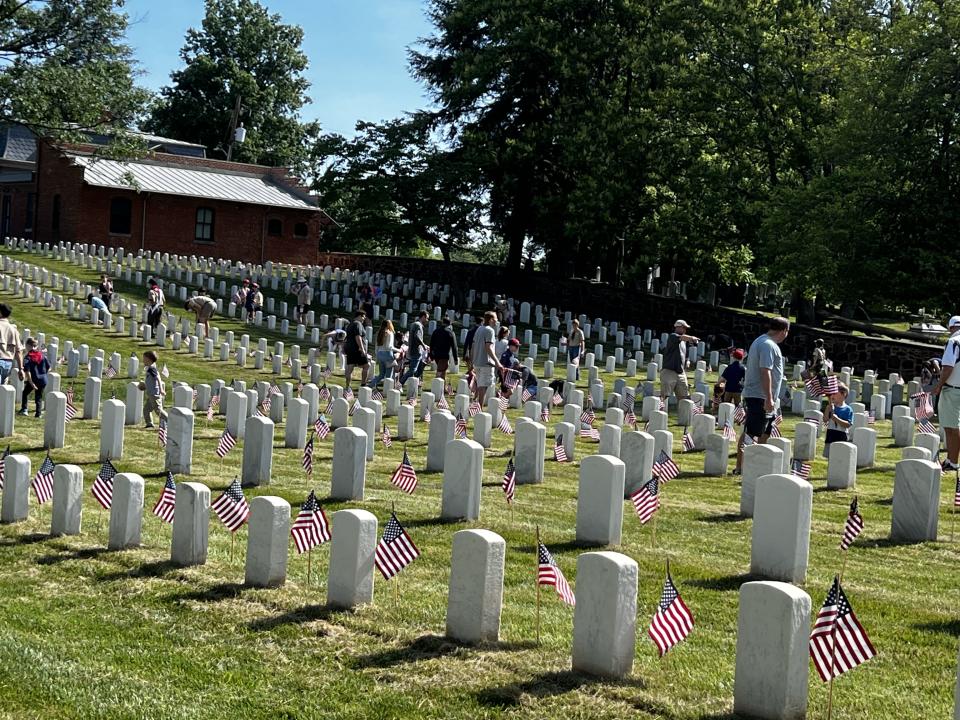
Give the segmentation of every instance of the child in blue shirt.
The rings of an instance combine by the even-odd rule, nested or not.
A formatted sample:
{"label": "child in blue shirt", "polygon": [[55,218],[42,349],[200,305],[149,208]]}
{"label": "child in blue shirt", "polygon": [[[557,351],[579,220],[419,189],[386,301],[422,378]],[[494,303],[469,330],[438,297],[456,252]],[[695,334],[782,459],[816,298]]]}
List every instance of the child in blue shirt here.
{"label": "child in blue shirt", "polygon": [[848,441],[848,432],[853,422],[853,410],[846,402],[848,388],[842,383],[838,383],[838,392],[831,395],[824,417],[826,425],[826,434],[824,452],[824,457],[829,457],[830,444],[839,441]]}

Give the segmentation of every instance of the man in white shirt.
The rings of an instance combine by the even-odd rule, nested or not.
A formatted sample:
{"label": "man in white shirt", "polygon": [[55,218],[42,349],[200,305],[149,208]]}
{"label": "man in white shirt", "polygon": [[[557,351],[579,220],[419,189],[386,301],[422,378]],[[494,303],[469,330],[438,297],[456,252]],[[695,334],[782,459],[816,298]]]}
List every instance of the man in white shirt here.
{"label": "man in white shirt", "polygon": [[17,327],[9,322],[11,311],[10,306],[4,303],[0,303],[0,384],[5,384],[14,367],[16,367],[19,379],[23,379],[23,371],[22,344]]}
{"label": "man in white shirt", "polygon": [[948,328],[951,334],[945,346],[941,362],[942,368],[939,382],[933,390],[934,394],[939,395],[938,417],[946,439],[947,458],[942,465],[943,471],[957,471],[960,452],[960,370],[954,370],[960,361],[960,316],[952,316],[948,322]]}
{"label": "man in white shirt", "polygon": [[502,369],[502,365],[496,355],[494,348],[494,326],[497,321],[497,315],[492,311],[487,311],[483,317],[483,325],[479,327],[475,334],[471,350],[473,367],[477,386],[477,400],[482,407],[486,400],[487,389],[494,385],[495,375],[496,370]]}

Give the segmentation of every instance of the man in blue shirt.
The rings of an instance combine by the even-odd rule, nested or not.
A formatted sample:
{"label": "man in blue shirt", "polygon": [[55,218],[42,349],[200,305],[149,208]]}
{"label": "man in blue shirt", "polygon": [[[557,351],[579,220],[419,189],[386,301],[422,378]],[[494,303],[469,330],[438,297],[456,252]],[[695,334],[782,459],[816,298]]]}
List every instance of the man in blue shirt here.
{"label": "man in blue shirt", "polygon": [[107,319],[112,317],[107,306],[99,296],[92,294],[88,294],[87,300],[91,306],[99,311],[99,319],[106,327]]}
{"label": "man in blue shirt", "polygon": [[768,439],[770,422],[773,418],[782,383],[784,371],[784,361],[779,346],[786,338],[789,332],[789,319],[781,317],[775,317],[770,320],[767,333],[758,337],[751,345],[747,355],[746,370],[742,395],[746,413],[743,432],[738,443],[737,458],[734,474],[741,474],[744,438],[748,436],[762,444]]}

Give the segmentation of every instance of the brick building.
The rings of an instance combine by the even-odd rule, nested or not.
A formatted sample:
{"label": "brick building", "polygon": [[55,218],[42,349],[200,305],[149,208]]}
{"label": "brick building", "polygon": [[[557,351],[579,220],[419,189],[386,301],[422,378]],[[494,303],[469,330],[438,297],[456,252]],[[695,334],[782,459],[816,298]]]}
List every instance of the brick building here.
{"label": "brick building", "polygon": [[258,263],[266,260],[315,264],[322,230],[334,221],[317,206],[315,199],[284,169],[207,159],[202,146],[144,135],[151,149],[147,156],[126,162],[108,159],[95,154],[105,138],[91,137],[87,144],[37,142],[26,129],[11,125],[2,131],[0,162],[0,236],[28,237],[44,242],[87,242],[117,247],[225,257]]}

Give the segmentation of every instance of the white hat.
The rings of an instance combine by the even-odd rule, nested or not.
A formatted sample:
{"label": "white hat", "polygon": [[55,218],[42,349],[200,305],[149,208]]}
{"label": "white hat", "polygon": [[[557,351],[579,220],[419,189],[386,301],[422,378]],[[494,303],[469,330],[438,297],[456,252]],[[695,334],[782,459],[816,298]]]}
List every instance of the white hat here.
{"label": "white hat", "polygon": [[691,326],[685,321],[681,319],[677,319],[674,324],[674,327],[682,326],[689,329]]}
{"label": "white hat", "polygon": [[948,329],[956,326],[960,326],[960,314],[952,317],[948,320],[947,325]]}

